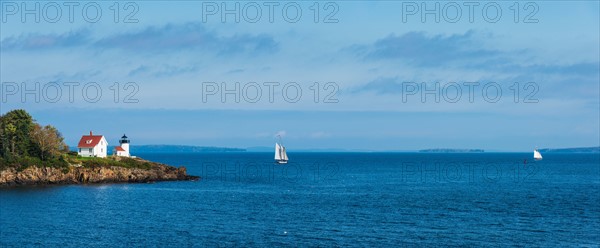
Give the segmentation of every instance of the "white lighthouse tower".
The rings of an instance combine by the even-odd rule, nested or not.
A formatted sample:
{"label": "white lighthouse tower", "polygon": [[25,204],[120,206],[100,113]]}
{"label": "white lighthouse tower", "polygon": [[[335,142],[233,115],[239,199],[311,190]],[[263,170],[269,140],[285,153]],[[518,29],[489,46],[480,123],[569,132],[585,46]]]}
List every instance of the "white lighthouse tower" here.
{"label": "white lighthouse tower", "polygon": [[116,147],[116,152],[117,156],[130,157],[130,146],[129,148],[130,141],[126,135],[124,134],[119,141],[120,146],[118,147]]}

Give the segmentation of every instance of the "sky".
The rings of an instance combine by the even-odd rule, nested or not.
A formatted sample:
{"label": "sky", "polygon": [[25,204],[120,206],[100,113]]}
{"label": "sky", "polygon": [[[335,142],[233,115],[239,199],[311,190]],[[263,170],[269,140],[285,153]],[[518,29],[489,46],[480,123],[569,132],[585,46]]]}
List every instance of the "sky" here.
{"label": "sky", "polygon": [[82,134],[92,131],[105,135],[112,145],[125,132],[134,144],[170,144],[235,147],[271,146],[279,133],[289,150],[331,148],[381,151],[438,148],[476,148],[494,151],[529,151],[536,147],[579,147],[600,145],[600,6],[598,1],[480,2],[415,1],[298,1],[294,2],[196,1],[70,2],[27,1],[17,2],[1,0],[0,32],[0,114],[15,109],[26,109],[40,124],[57,126],[69,145],[75,145]]}

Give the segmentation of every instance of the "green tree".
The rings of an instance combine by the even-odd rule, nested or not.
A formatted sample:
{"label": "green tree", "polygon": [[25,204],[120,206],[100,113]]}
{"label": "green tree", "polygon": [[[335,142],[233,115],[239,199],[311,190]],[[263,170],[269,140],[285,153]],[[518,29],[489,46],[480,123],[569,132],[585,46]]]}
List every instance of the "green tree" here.
{"label": "green tree", "polygon": [[36,123],[31,130],[30,135],[32,141],[34,145],[34,152],[40,159],[45,160],[57,157],[64,153],[68,152],[68,146],[64,142],[64,140],[61,134],[54,126],[48,125],[43,127]]}
{"label": "green tree", "polygon": [[5,149],[7,149],[8,140],[5,134],[4,125],[4,120],[3,122],[4,116],[2,115],[0,115],[0,159],[5,157],[5,153],[6,153]]}
{"label": "green tree", "polygon": [[1,123],[0,126],[2,129],[0,140],[2,143],[0,146],[2,149],[1,156],[5,158],[24,156],[28,156],[29,152],[32,147],[32,143],[30,137],[30,133],[34,125],[33,118],[25,110],[19,109],[10,111],[0,118]]}

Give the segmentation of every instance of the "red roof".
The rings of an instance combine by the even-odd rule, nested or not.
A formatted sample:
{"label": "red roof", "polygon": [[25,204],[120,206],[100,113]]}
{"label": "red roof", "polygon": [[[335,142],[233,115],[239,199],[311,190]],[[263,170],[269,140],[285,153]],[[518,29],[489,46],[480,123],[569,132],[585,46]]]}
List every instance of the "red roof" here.
{"label": "red roof", "polygon": [[121,146],[117,146],[116,148],[115,146],[116,151],[125,151]]}
{"label": "red roof", "polygon": [[84,135],[80,140],[77,147],[80,148],[92,148],[96,146],[101,140],[103,136],[101,135],[94,135],[90,134],[92,135]]}

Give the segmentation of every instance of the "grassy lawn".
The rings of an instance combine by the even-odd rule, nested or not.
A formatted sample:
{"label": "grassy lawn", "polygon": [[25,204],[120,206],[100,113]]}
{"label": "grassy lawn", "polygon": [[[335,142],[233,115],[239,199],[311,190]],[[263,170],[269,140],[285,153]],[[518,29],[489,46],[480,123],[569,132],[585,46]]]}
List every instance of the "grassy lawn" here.
{"label": "grassy lawn", "polygon": [[120,167],[133,168],[150,169],[152,164],[146,161],[142,161],[137,159],[122,157],[118,159],[114,157],[110,156],[105,158],[93,157],[82,157],[70,158],[71,164],[75,163],[76,164],[80,164],[84,167],[96,167],[101,166],[105,167],[116,166]]}
{"label": "grassy lawn", "polygon": [[11,167],[20,170],[24,170],[30,166],[62,168],[68,170],[69,166],[79,164],[87,168],[106,167],[115,166],[129,168],[151,169],[153,163],[137,159],[122,157],[118,159],[114,157],[101,158],[97,157],[80,157],[71,153],[69,154],[65,154],[58,158],[50,160],[42,160],[32,157],[22,157],[10,160],[7,160],[0,158],[0,169],[10,168]]}

